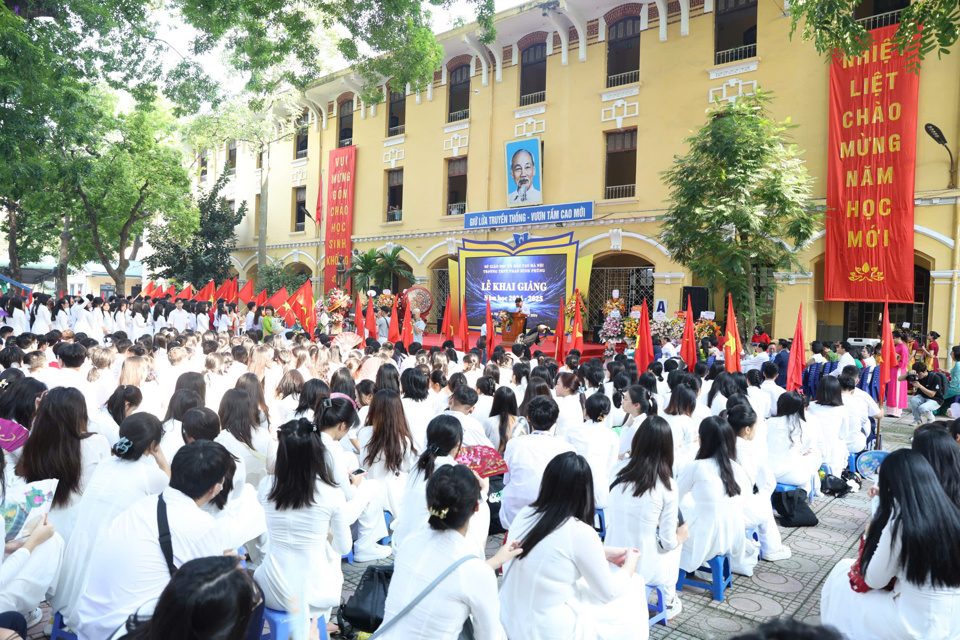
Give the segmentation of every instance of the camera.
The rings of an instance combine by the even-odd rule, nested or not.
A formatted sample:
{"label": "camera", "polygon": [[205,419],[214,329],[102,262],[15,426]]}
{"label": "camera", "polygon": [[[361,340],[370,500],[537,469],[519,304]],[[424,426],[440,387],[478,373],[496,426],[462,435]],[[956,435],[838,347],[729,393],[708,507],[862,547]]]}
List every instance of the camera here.
{"label": "camera", "polygon": [[906,379],[910,384],[918,382],[919,378],[918,378],[917,374],[913,373],[909,374],[908,374]]}

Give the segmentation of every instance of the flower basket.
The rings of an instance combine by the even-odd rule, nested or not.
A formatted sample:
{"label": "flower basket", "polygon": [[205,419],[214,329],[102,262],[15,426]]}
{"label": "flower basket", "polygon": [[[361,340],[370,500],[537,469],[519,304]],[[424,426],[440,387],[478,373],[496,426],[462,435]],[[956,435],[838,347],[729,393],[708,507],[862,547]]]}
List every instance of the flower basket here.
{"label": "flower basket", "polygon": [[604,306],[604,317],[608,316],[613,310],[619,311],[621,315],[625,315],[625,301],[621,298],[614,299],[607,299]]}
{"label": "flower basket", "polygon": [[700,339],[706,337],[719,337],[722,333],[719,325],[712,320],[701,320],[694,324],[694,333],[697,339]]}
{"label": "flower basket", "polygon": [[631,317],[628,317],[623,320],[623,333],[626,338],[631,339],[635,339],[638,334],[639,324],[639,320]]}
{"label": "flower basket", "polygon": [[600,340],[606,342],[617,342],[622,341],[624,333],[624,324],[622,318],[615,315],[611,315],[606,318],[600,330],[599,335]]}
{"label": "flower basket", "polygon": [[506,331],[510,329],[512,325],[512,318],[511,313],[505,310],[501,310],[494,315],[494,319],[498,322],[501,327],[502,331]]}
{"label": "flower basket", "polygon": [[[565,305],[565,315],[569,323],[575,315],[575,305],[576,297],[572,297]],[[581,318],[586,319],[586,309],[583,297],[580,297],[580,304]]]}
{"label": "flower basket", "polygon": [[342,289],[335,287],[328,291],[322,300],[323,307],[319,309],[320,301],[315,306],[315,310],[318,311],[318,315],[324,311],[330,316],[332,324],[342,324],[350,313],[350,307],[351,301],[349,295]]}

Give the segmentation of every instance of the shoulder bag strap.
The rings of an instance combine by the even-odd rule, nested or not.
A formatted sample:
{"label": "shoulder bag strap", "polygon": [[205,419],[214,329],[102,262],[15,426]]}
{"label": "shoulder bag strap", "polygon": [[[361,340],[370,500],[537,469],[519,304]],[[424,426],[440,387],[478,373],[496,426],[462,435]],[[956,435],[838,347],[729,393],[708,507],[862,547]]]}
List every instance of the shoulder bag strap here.
{"label": "shoulder bag strap", "polygon": [[159,543],[170,573],[172,578],[177,569],[173,561],[172,538],[170,532],[165,502],[161,493],[158,497],[157,515],[159,538]]}
{"label": "shoulder bag strap", "polygon": [[448,576],[461,565],[471,559],[478,557],[474,555],[468,555],[459,559],[451,565],[433,580],[430,584],[393,618],[383,624],[368,640],[374,640],[380,637],[389,630],[392,626],[406,615],[424,598]]}

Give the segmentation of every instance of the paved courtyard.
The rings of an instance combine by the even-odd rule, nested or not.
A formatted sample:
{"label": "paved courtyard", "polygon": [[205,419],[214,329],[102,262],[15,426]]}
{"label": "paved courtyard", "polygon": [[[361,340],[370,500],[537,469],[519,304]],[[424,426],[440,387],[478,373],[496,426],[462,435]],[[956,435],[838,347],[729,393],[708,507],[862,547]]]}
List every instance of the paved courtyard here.
{"label": "paved courtyard", "polygon": [[[869,515],[869,500],[865,494],[871,483],[867,481],[860,492],[850,494],[840,499],[820,496],[813,507],[819,519],[818,527],[809,528],[781,529],[784,542],[790,545],[794,554],[790,559],[776,563],[760,562],[753,577],[734,576],[732,588],[726,590],[724,603],[714,602],[708,592],[688,587],[682,592],[683,612],[667,627],[657,625],[651,628],[651,638],[674,640],[723,640],[753,628],[769,618],[790,615],[811,623],[820,622],[819,599],[823,581],[839,559],[854,557],[860,534]],[[891,450],[909,446],[911,418],[906,416],[897,420],[885,418],[882,425],[884,449]],[[344,599],[351,595],[368,563],[344,564]],[[43,623],[31,629],[28,635],[29,640],[41,640],[46,637],[42,632],[51,614],[45,603]],[[502,542],[502,536],[491,536],[488,541],[487,554],[495,553]]]}

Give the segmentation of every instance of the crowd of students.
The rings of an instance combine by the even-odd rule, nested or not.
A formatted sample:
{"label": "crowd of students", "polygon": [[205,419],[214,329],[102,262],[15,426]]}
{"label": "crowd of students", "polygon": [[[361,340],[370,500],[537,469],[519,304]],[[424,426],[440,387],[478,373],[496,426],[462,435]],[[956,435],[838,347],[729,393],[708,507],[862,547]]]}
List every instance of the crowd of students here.
{"label": "crowd of students", "polygon": [[[669,357],[640,372],[629,357],[584,360],[574,351],[561,363],[521,345],[461,353],[450,342],[430,349],[368,339],[356,349],[342,350],[326,335],[264,334],[253,316],[205,325],[197,308],[195,325],[177,326],[184,303],[134,301],[132,315],[175,320],[140,334],[125,318],[127,300],[109,302],[115,324],[86,333],[85,314],[105,314],[100,299],[68,300],[50,316],[76,314],[80,325],[32,333],[49,302],[36,300],[27,326],[21,298],[0,301],[14,310],[0,327],[0,417],[30,430],[24,446],[2,452],[5,490],[45,479],[59,480],[49,516],[22,545],[8,545],[0,574],[0,611],[18,612],[35,625],[44,599],[80,639],[194,637],[259,638],[255,608],[288,609],[297,601],[329,623],[342,591],[341,556],[352,550],[357,561],[378,561],[395,554],[395,570],[386,604],[384,638],[457,638],[468,622],[476,638],[646,638],[647,626],[636,615],[648,584],[664,588],[668,620],[683,610],[674,586],[680,571],[694,572],[713,556],[729,555],[734,573],[752,575],[761,550],[764,563],[789,559],[770,503],[777,482],[804,486],[815,496],[821,467],[839,476],[849,452],[861,451],[880,408],[856,386],[855,364],[821,381],[814,401],[776,385],[780,367],[770,360],[745,375]],[[913,442],[919,454],[893,453],[881,469],[877,506],[859,563],[866,584],[876,589],[895,578],[894,591],[843,592],[847,569],[838,564],[824,589],[823,618],[854,638],[950,638],[959,634],[960,572],[947,545],[960,533],[957,432],[930,425]],[[502,453],[508,472],[483,479],[455,460],[463,446],[488,446]],[[503,548],[488,560],[483,555],[490,532],[506,532]],[[456,561],[457,568],[411,609],[412,600]],[[596,534],[597,508],[605,515],[606,542]],[[240,547],[253,574],[237,570]],[[745,536],[747,526],[759,530],[759,543]],[[882,601],[883,619],[869,612]],[[394,515],[388,531],[383,512]]]}

